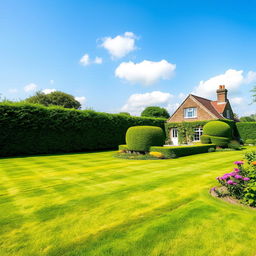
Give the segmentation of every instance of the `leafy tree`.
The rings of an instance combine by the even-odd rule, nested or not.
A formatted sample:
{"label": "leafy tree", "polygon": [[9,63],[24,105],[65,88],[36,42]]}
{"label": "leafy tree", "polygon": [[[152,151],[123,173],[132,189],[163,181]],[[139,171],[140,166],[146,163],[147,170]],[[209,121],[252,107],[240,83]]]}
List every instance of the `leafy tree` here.
{"label": "leafy tree", "polygon": [[145,108],[143,112],[141,114],[142,117],[147,117],[162,118],[166,118],[166,119],[170,117],[170,116],[166,109],[164,108],[163,108],[156,106],[150,106],[146,108]]}
{"label": "leafy tree", "polygon": [[131,116],[130,113],[126,112],[121,112],[118,114],[121,114]]}
{"label": "leafy tree", "polygon": [[256,120],[256,114],[253,114],[249,116],[244,116],[240,118],[240,121],[245,122],[255,122]]}
{"label": "leafy tree", "polygon": [[80,109],[81,107],[81,103],[76,100],[75,100],[74,96],[71,95],[60,91],[55,91],[48,94],[43,93],[43,92],[40,91],[35,93],[35,95],[28,98],[25,101],[30,103],[41,104],[45,106],[55,105],[64,107],[65,108],[71,108]]}

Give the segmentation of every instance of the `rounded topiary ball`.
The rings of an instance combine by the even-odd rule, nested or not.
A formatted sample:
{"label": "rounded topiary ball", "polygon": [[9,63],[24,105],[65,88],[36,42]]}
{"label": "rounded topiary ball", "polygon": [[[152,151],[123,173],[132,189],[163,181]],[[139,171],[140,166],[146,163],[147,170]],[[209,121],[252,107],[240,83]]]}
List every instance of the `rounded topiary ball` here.
{"label": "rounded topiary ball", "polygon": [[221,137],[231,138],[232,136],[231,128],[227,123],[220,121],[209,121],[203,128],[203,134],[206,135]]}
{"label": "rounded topiary ball", "polygon": [[126,143],[129,150],[136,151],[142,151],[147,152],[151,146],[163,146],[165,140],[165,136],[163,131],[160,127],[150,126],[133,126],[128,129],[126,133]]}

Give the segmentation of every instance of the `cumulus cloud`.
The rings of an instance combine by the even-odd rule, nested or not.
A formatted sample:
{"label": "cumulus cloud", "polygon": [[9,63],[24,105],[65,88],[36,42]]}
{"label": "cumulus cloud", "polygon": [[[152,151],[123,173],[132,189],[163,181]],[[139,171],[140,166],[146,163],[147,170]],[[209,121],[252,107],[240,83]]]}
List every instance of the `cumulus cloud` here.
{"label": "cumulus cloud", "polygon": [[95,64],[102,64],[103,60],[102,58],[98,57],[96,57],[94,61]]}
{"label": "cumulus cloud", "polygon": [[49,94],[56,91],[56,89],[45,89],[41,91],[45,94]]}
{"label": "cumulus cloud", "polygon": [[155,83],[161,79],[166,80],[166,79],[170,79],[173,75],[176,68],[176,65],[170,63],[165,60],[162,60],[158,62],[157,62],[145,60],[139,63],[135,63],[131,61],[127,62],[123,62],[116,68],[115,72],[115,76],[119,78],[123,79],[131,83],[137,83],[145,85],[150,85],[154,83]]}
{"label": "cumulus cloud", "polygon": [[236,92],[242,85],[250,83],[256,81],[256,72],[252,71],[250,71],[246,74],[245,75],[243,70],[228,69],[225,73],[212,77],[205,81],[200,81],[199,85],[195,88],[193,93],[200,96],[207,97],[211,98],[215,93],[219,85],[225,85],[229,92],[230,93]]}
{"label": "cumulus cloud", "polygon": [[132,94],[128,99],[126,103],[121,109],[121,111],[130,113],[133,115],[138,115],[148,106],[157,106],[155,105],[162,106],[167,105],[174,96],[172,94],[159,91],[155,91],[151,92],[142,94]]}
{"label": "cumulus cloud", "polygon": [[75,100],[79,101],[81,104],[82,106],[86,101],[86,97],[82,96],[80,97],[75,97]]}
{"label": "cumulus cloud", "polygon": [[27,92],[31,92],[36,90],[38,86],[34,83],[29,83],[31,84],[26,84],[28,85],[24,86],[24,91]]}
{"label": "cumulus cloud", "polygon": [[84,67],[85,66],[89,65],[90,61],[89,55],[88,54],[84,54],[80,60],[80,65],[81,63]]}
{"label": "cumulus cloud", "polygon": [[87,66],[91,64],[102,64],[103,60],[103,59],[97,56],[96,56],[94,60],[91,60],[89,54],[84,54],[80,60],[80,64],[84,66]]}
{"label": "cumulus cloud", "polygon": [[132,32],[125,32],[124,35],[118,35],[115,37],[114,38],[110,37],[106,37],[102,39],[102,43],[101,46],[107,50],[113,59],[114,58],[121,58],[125,56],[136,49],[135,42],[137,38],[135,34]]}

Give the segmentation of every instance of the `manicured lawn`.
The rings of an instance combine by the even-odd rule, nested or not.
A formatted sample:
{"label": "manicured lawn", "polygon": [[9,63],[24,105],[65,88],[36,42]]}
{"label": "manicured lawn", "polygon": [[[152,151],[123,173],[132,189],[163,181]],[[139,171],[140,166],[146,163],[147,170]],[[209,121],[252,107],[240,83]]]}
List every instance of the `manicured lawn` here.
{"label": "manicured lawn", "polygon": [[98,255],[111,255],[116,256],[123,255],[146,256],[150,255],[205,256],[226,256],[230,255],[247,256],[256,254],[255,240],[256,236],[256,210],[226,203],[209,195],[209,188],[217,184],[215,177],[231,170],[233,161],[240,160],[244,152],[234,151],[230,152],[219,152],[196,155],[172,160],[129,160],[113,158],[113,152],[88,153],[0,159],[0,255],[30,256],[45,255],[58,256],[75,255],[79,256]]}

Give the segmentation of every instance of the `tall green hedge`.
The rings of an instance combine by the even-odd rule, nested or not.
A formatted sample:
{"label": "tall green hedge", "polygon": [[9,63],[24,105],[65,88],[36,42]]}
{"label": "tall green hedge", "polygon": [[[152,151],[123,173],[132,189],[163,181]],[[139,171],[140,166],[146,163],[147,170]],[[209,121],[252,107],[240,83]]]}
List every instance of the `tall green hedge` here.
{"label": "tall green hedge", "polygon": [[81,110],[66,109],[59,107],[45,107],[38,105],[25,104],[19,103],[14,104],[0,103],[0,156],[6,156],[28,154],[36,154],[62,152],[70,152],[109,149],[116,148],[121,144],[125,144],[125,133],[130,126],[147,125],[158,126],[164,129],[164,119],[134,117],[117,114],[100,113],[88,110],[81,111]]}
{"label": "tall green hedge", "polygon": [[239,134],[241,138],[244,142],[248,139],[256,139],[256,122],[238,122],[237,124],[236,122],[237,129]]}

